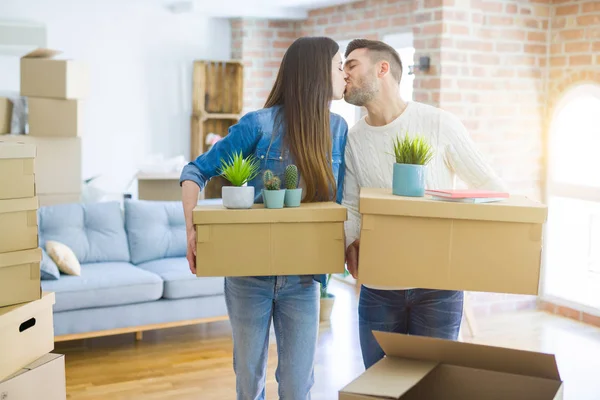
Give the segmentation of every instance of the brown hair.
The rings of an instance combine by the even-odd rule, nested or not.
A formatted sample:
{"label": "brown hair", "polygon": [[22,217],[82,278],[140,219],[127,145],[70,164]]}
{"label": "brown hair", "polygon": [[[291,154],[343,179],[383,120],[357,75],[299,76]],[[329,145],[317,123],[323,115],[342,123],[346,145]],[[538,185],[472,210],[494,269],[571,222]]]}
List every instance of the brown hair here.
{"label": "brown hair", "polygon": [[397,51],[387,44],[381,41],[365,39],[353,39],[348,45],[345,52],[345,59],[353,51],[359,49],[368,49],[370,58],[374,63],[383,60],[387,61],[391,66],[391,73],[394,79],[399,83],[401,79],[403,67],[400,57]]}
{"label": "brown hair", "polygon": [[275,126],[285,126],[284,142],[289,149],[305,184],[305,202],[330,201],[336,190],[336,182],[332,170],[332,146],[329,104],[333,96],[332,81],[332,59],[340,48],[334,40],[324,37],[303,37],[298,39],[289,47],[284,55],[276,80],[265,104],[265,108],[281,105]]}

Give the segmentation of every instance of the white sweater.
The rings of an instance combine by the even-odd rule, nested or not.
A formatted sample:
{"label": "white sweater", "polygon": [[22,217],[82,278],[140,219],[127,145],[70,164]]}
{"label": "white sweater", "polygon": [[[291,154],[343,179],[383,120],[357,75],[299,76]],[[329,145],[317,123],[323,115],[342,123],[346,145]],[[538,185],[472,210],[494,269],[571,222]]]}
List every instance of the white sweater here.
{"label": "white sweater", "polygon": [[[346,247],[360,237],[361,218],[358,209],[360,188],[392,188],[392,182],[394,158],[393,154],[393,141],[397,136],[407,134],[411,135],[420,134],[427,138],[434,152],[434,157],[427,166],[426,189],[450,189],[455,187],[455,177],[459,177],[470,188],[479,188],[492,190],[507,191],[506,186],[493,170],[478,150],[461,121],[454,115],[438,108],[417,102],[409,102],[403,113],[388,125],[376,127],[367,124],[364,117],[349,130],[345,156],[346,167],[342,203],[348,210],[348,219],[345,224]],[[408,288],[388,287],[376,289],[400,290]]]}

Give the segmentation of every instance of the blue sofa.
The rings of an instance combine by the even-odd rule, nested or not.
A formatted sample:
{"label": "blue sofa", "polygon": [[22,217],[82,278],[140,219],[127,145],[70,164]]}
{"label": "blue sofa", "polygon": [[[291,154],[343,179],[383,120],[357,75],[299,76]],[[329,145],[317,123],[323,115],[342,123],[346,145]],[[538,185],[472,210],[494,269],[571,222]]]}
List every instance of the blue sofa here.
{"label": "blue sofa", "polygon": [[[125,200],[123,210],[118,202],[107,202],[84,204],[64,204],[42,207],[38,210],[39,244],[43,251],[41,267],[43,290],[55,292],[54,325],[56,341],[77,339],[199,323],[226,319],[226,309],[223,291],[223,278],[199,278],[190,273],[186,257],[186,238],[182,202],[169,202]],[[70,247],[78,258],[82,268],[81,276],[62,275],[45,251],[45,243],[49,240],[59,241]]]}

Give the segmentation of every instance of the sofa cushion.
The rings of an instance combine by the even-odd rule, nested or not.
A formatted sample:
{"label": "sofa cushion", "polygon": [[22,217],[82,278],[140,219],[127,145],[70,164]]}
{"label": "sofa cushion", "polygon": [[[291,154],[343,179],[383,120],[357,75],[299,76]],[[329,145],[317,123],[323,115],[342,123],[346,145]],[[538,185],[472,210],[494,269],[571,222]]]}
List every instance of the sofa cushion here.
{"label": "sofa cushion", "polygon": [[127,200],[124,207],[125,211],[125,224],[128,238],[131,257],[131,262],[135,264],[171,257],[185,257],[187,245],[185,223],[182,202],[178,201],[159,201]]}
{"label": "sofa cushion", "polygon": [[183,298],[218,295],[224,293],[224,281],[222,277],[196,277],[189,269],[188,263],[186,257],[180,257],[176,258],[167,258],[139,264],[138,267],[156,274],[160,276],[164,281],[164,287],[163,298],[172,299],[179,299]]}
{"label": "sofa cushion", "polygon": [[161,298],[163,291],[163,283],[161,278],[157,275],[128,263],[118,262],[94,263],[82,265],[81,276],[64,275],[58,280],[48,281],[42,281],[42,290],[55,292],[56,300],[53,310],[57,312],[70,310],[120,305],[152,301]]}
{"label": "sofa cushion", "polygon": [[40,247],[44,247],[47,240],[52,240],[60,242],[72,249],[81,264],[104,262],[129,262],[129,249],[120,206],[118,202],[99,202],[84,204],[61,204],[41,207],[38,211],[38,219]]}
{"label": "sofa cushion", "polygon": [[60,278],[60,272],[56,264],[50,257],[47,253],[44,248],[41,248],[42,252],[42,257],[40,265],[41,275],[41,280],[56,280]]}

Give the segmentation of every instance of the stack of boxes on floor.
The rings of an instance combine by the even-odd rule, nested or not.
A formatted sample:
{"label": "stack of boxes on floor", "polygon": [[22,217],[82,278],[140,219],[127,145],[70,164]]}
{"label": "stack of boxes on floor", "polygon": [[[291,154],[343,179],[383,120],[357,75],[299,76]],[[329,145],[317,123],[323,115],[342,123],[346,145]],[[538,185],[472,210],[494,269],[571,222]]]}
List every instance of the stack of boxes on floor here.
{"label": "stack of boxes on floor", "polygon": [[51,400],[66,400],[66,388],[64,355],[50,353],[54,347],[53,315],[52,310],[55,299],[54,293],[41,292],[40,279],[40,264],[42,255],[38,239],[37,211],[39,204],[36,194],[35,162],[36,146],[20,142],[6,141],[0,138],[0,398],[26,400],[42,399]]}
{"label": "stack of boxes on floor", "polygon": [[35,145],[37,149],[36,168],[36,183],[40,206],[62,203],[79,202],[81,198],[82,186],[81,159],[81,139],[83,120],[83,103],[89,92],[89,73],[86,65],[80,61],[54,58],[59,52],[46,49],[37,49],[21,58],[21,95],[27,97],[29,135],[10,135],[11,140],[21,141]]}

